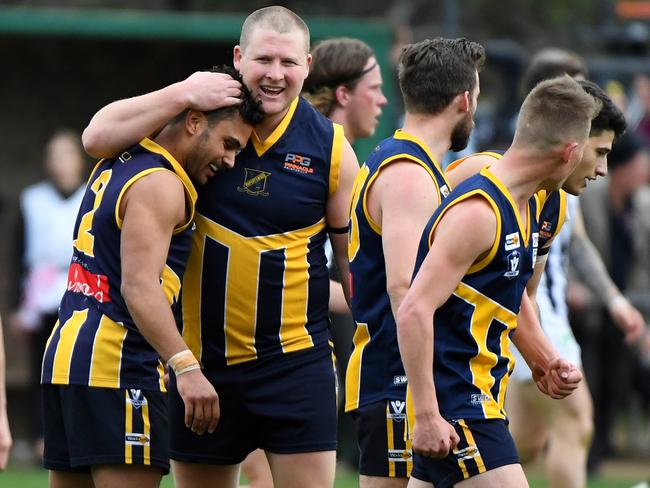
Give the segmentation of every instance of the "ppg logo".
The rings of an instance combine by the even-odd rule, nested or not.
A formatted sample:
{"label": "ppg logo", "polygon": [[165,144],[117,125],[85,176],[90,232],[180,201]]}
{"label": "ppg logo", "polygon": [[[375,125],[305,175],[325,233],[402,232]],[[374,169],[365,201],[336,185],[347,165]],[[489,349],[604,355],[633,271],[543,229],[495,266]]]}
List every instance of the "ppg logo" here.
{"label": "ppg logo", "polygon": [[287,153],[285,160],[285,162],[288,162],[298,164],[302,166],[309,167],[311,163],[311,159],[307,157],[302,156],[298,154],[291,153]]}

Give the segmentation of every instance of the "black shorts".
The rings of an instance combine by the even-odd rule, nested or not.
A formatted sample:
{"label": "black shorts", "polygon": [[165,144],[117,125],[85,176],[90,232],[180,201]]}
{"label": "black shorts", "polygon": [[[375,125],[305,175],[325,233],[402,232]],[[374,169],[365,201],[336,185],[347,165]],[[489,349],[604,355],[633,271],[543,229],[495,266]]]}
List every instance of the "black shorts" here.
{"label": "black shorts", "polygon": [[335,384],[336,379],[330,346],[260,359],[246,363],[212,370],[204,370],[204,374],[214,386],[219,396],[221,418],[213,434],[196,435],[184,425],[184,405],[177,391],[175,378],[171,375],[169,393],[170,397],[171,447],[171,458],[183,462],[222,465],[238,464],[244,460],[249,453],[258,448],[274,453],[283,454],[336,450],[336,433],[337,411]]}
{"label": "black shorts", "polygon": [[406,408],[404,400],[387,400],[361,407],[351,413],[355,421],[360,452],[359,465],[359,473],[366,476],[408,478],[413,466],[410,442],[404,440],[406,420]]}
{"label": "black shorts", "polygon": [[460,444],[445,458],[431,458],[415,454],[412,476],[417,479],[430,482],[437,488],[450,488],[459,482],[489,470],[511,464],[519,464],[519,458],[512,438],[509,432],[506,421],[498,419],[488,420],[455,420],[450,422],[455,428],[460,438]]}
{"label": "black shorts", "polygon": [[58,385],[42,384],[44,431],[44,468],[52,470],[88,473],[94,465],[150,465],[160,468],[165,474],[169,472],[169,432],[166,394],[158,391],[104,388],[73,385]]}

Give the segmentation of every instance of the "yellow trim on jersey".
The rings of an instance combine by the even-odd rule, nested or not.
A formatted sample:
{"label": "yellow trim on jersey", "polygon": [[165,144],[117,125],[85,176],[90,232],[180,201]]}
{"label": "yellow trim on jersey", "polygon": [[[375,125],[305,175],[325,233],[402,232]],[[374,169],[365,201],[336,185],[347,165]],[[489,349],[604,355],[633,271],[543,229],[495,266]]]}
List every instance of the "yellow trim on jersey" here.
{"label": "yellow trim on jersey", "polygon": [[476,464],[479,472],[479,474],[485,472],[486,470],[485,464],[483,460],[475,440],[471,431],[466,423],[464,419],[460,419],[459,424],[462,428],[464,434],[466,438],[468,445],[472,445],[476,446],[477,450],[477,455],[475,459]]}
{"label": "yellow trim on jersey", "polygon": [[69,384],[69,376],[73,350],[80,330],[86,321],[88,314],[88,309],[80,311],[73,311],[72,315],[60,328],[60,335],[53,361],[52,380],[52,384]]}
{"label": "yellow trim on jersey", "polygon": [[123,345],[127,335],[127,328],[122,324],[114,321],[105,315],[102,314],[94,340],[92,352],[88,385],[94,387],[120,388],[120,373]]}
{"label": "yellow trim on jersey", "polygon": [[351,263],[355,258],[360,248],[360,238],[359,221],[356,210],[361,195],[361,191],[369,173],[369,167],[363,163],[355,178],[350,206],[349,215],[348,251],[348,259]]}
{"label": "yellow trim on jersey", "polygon": [[[386,418],[387,440],[387,444],[388,452],[390,453],[395,450],[394,432],[393,425],[393,420],[389,416],[390,410],[389,405],[387,402],[386,411]],[[388,460],[388,466],[389,470],[388,475],[389,477],[394,478],[396,474],[396,463],[389,455]]]}
{"label": "yellow trim on jersey", "polygon": [[412,442],[410,438],[406,438],[408,439],[405,439],[405,449],[409,452],[411,453],[410,458],[407,459],[406,463],[407,467],[406,472],[406,478],[410,478],[412,472],[413,466],[413,457]]}
{"label": "yellow trim on jersey", "polygon": [[[132,434],[133,430],[133,408],[131,400],[129,396],[128,390],[125,390],[125,437],[126,439],[126,434]],[[125,440],[125,464],[133,464],[132,446],[129,442]]]}
{"label": "yellow trim on jersey", "polygon": [[494,399],[490,390],[495,385],[495,379],[490,372],[498,361],[497,355],[489,350],[487,344],[489,330],[493,320],[501,322],[506,328],[502,333],[500,344],[501,348],[501,355],[508,359],[508,371],[514,363],[514,358],[509,349],[510,341],[508,335],[517,325],[517,314],[470,286],[461,281],[455,290],[453,294],[475,308],[471,316],[470,333],[478,348],[478,353],[470,360],[469,365],[474,385],[481,390],[485,400],[482,404],[483,413],[486,419],[495,418],[505,418],[504,407],[505,393],[509,375],[505,374],[500,382],[498,398]]}
{"label": "yellow trim on jersey", "polygon": [[201,303],[202,265],[206,239],[211,239],[229,249],[225,297],[225,321],[224,325],[226,357],[228,366],[256,359],[255,336],[257,313],[260,260],[264,252],[282,250],[285,254],[285,264],[282,303],[282,315],[279,334],[283,352],[287,353],[313,347],[313,341],[306,327],[309,284],[309,264],[307,258],[311,239],[325,228],[325,218],[312,225],[304,228],[273,235],[246,237],[197,213],[196,218],[196,230],[193,234],[193,250],[190,254],[184,280],[186,289],[183,295],[183,338],[196,357],[200,359],[202,351],[200,332],[201,326],[200,313]]}
{"label": "yellow trim on jersey", "polygon": [[499,153],[491,151],[484,151],[482,152],[474,153],[464,157],[458,159],[449,164],[445,170],[445,173],[448,173],[456,168],[466,160],[472,157],[476,156],[485,155],[490,156],[497,160],[501,159],[503,155]]}
{"label": "yellow trim on jersey", "polygon": [[150,455],[151,443],[151,429],[150,424],[149,405],[147,400],[141,407],[142,412],[143,424],[143,433],[144,437],[143,448],[143,461],[144,465],[150,465],[151,463]]}
{"label": "yellow trim on jersey", "polygon": [[361,323],[357,322],[355,333],[353,339],[353,350],[349,359],[348,366],[346,372],[346,389],[345,393],[346,397],[345,412],[349,412],[358,408],[359,404],[361,380],[361,372],[364,348],[370,341],[371,337],[367,323]]}
{"label": "yellow trim on jersey", "polygon": [[287,112],[278,125],[265,141],[261,141],[255,130],[252,131],[251,140],[254,148],[259,158],[281,138],[289,126],[298,105],[299,97],[296,97],[291,103]]}
{"label": "yellow trim on jersey", "polygon": [[165,392],[167,391],[166,386],[164,381],[164,377],[166,372],[165,367],[160,360],[159,360],[157,368],[157,371],[159,375],[159,381],[160,391]]}
{"label": "yellow trim on jersey", "polygon": [[[399,153],[383,160],[368,181],[364,189],[362,203],[364,214],[369,225],[373,231],[379,235],[383,233],[380,225],[374,221],[370,215],[367,205],[367,196],[371,186],[379,175],[382,169],[396,160],[407,160],[418,164],[424,168],[429,174],[435,185],[438,198],[438,203],[439,205],[442,199],[439,185],[433,172],[425,162],[418,158],[410,154],[404,153]],[[449,185],[447,182],[447,186],[449,189]]]}
{"label": "yellow trim on jersey", "polygon": [[179,299],[181,287],[181,279],[173,270],[170,266],[166,264],[161,274],[160,279],[161,286],[166,297],[170,305],[171,305]]}
{"label": "yellow trim on jersey", "polygon": [[559,192],[560,204],[558,213],[558,217],[557,228],[551,239],[551,242],[558,235],[562,228],[566,220],[567,206],[568,203],[567,198],[567,194],[564,190],[560,189]]}
{"label": "yellow trim on jersey", "polygon": [[87,185],[89,184],[94,176],[98,169],[101,164],[105,159],[103,158],[104,159],[100,159],[95,165],[91,171],[90,175],[87,181]]}
{"label": "yellow trim on jersey", "polygon": [[116,201],[114,212],[115,214],[115,219],[118,229],[122,229],[123,220],[120,216],[120,211],[121,201],[123,197],[126,192],[137,180],[154,172],[161,171],[169,171],[164,168],[160,167],[158,168],[150,168],[139,173],[130,178],[124,185],[121,190]]}
{"label": "yellow trim on jersey", "polygon": [[407,140],[413,142],[422,148],[437,168],[442,173],[441,167],[438,161],[434,157],[427,144],[421,139],[416,136],[406,132],[401,129],[397,129],[393,135],[394,138],[400,140]]}
{"label": "yellow trim on jersey", "polygon": [[336,192],[339,185],[343,146],[345,137],[344,134],[343,126],[333,123],[334,132],[333,137],[330,166],[329,179],[329,194],[330,196]]}
{"label": "yellow trim on jersey", "polygon": [[528,247],[531,233],[531,225],[530,204],[526,203],[527,210],[526,211],[526,227],[523,226],[518,208],[508,189],[497,177],[486,168],[481,170],[480,174],[486,177],[496,185],[509,202],[516,218],[517,224],[526,248]]}
{"label": "yellow trim on jersey", "polygon": [[185,170],[169,152],[164,148],[148,138],[144,138],[139,144],[146,149],[151,152],[162,155],[171,165],[174,173],[181,181],[189,198],[189,216],[187,222],[182,226],[175,228],[174,234],[180,233],[184,230],[191,224],[194,217],[196,200],[197,200],[197,192],[191,180]]}
{"label": "yellow trim on jersey", "polygon": [[471,197],[479,195],[485,198],[492,207],[496,220],[497,226],[494,241],[487,256],[473,264],[468,270],[466,274],[476,273],[486,267],[492,260],[498,251],[500,240],[502,223],[500,213],[497,204],[488,193],[481,189],[475,189],[457,197],[446,206],[440,213],[430,230],[428,238],[428,246],[431,247],[433,240],[433,235],[443,215],[452,207],[458,203]]}

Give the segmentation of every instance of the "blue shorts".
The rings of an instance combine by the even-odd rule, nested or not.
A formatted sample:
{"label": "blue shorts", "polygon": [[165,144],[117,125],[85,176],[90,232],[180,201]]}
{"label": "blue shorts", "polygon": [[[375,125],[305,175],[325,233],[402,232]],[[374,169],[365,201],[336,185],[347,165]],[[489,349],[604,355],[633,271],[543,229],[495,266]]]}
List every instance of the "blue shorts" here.
{"label": "blue shorts", "polygon": [[44,431],[44,467],[50,470],[89,473],[92,466],[103,465],[148,465],[160,468],[165,474],[169,472],[169,434],[166,393],[146,390],[105,388],[74,385],[61,385],[43,384],[42,388]]}
{"label": "blue shorts", "polygon": [[184,424],[184,406],[176,388],[176,382],[172,375],[169,389],[171,434],[171,458],[183,462],[222,465],[238,464],[244,460],[248,454],[257,448],[280,454],[300,453],[335,450],[337,413],[335,384],[336,379],[330,347],[326,345],[318,348],[260,359],[246,363],[212,370],[203,370],[206,376],[215,388],[219,396],[221,418],[214,434],[195,435]]}
{"label": "blue shorts", "polygon": [[368,476],[398,478],[409,478],[412,468],[412,452],[410,446],[410,440],[405,442],[406,404],[404,400],[386,400],[363,406],[350,413],[355,421],[360,454],[359,461],[359,473]]}
{"label": "blue shorts", "polygon": [[512,438],[509,432],[506,421],[498,419],[488,420],[458,420],[450,421],[460,438],[458,446],[445,458],[434,458],[426,457],[416,454],[414,458],[414,464],[411,476],[420,480],[430,482],[437,488],[450,488],[459,482],[489,470],[502,466],[519,463],[519,458]]}

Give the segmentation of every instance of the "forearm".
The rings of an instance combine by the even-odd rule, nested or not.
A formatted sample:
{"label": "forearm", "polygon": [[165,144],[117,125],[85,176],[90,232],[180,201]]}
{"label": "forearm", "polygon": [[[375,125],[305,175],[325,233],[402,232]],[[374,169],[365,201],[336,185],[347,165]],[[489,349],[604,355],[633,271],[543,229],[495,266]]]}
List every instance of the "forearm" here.
{"label": "forearm", "polygon": [[138,329],[147,341],[158,353],[164,362],[177,353],[188,348],[178,330],[169,304],[159,283],[133,282],[122,285],[122,293],[130,313]]}
{"label": "forearm", "polygon": [[330,279],[330,291],[329,308],[330,312],[341,314],[350,314],[350,307],[346,299],[342,286],[342,284],[334,280]]}
{"label": "forearm", "polygon": [[181,81],[157,91],[133,98],[116,101],[99,110],[93,117],[88,126],[83,132],[82,139],[84,147],[91,156],[99,158],[115,156],[118,152],[138,142],[143,138],[155,133],[172,118],[187,108],[189,101],[183,88]]}
{"label": "forearm", "polygon": [[334,259],[339,274],[341,285],[345,299],[349,308],[350,304],[350,280],[349,263],[347,255],[347,234],[340,234],[330,233],[329,236],[332,247]]}
{"label": "forearm", "polygon": [[2,322],[0,317],[0,416],[6,413],[6,362],[4,342],[4,338]]}
{"label": "forearm", "polygon": [[524,294],[521,309],[518,318],[518,324],[513,337],[513,342],[526,361],[531,370],[536,366],[546,371],[550,362],[557,357],[557,353],[541,327],[537,314],[540,313],[536,309],[536,303],[532,302],[528,296]]}

